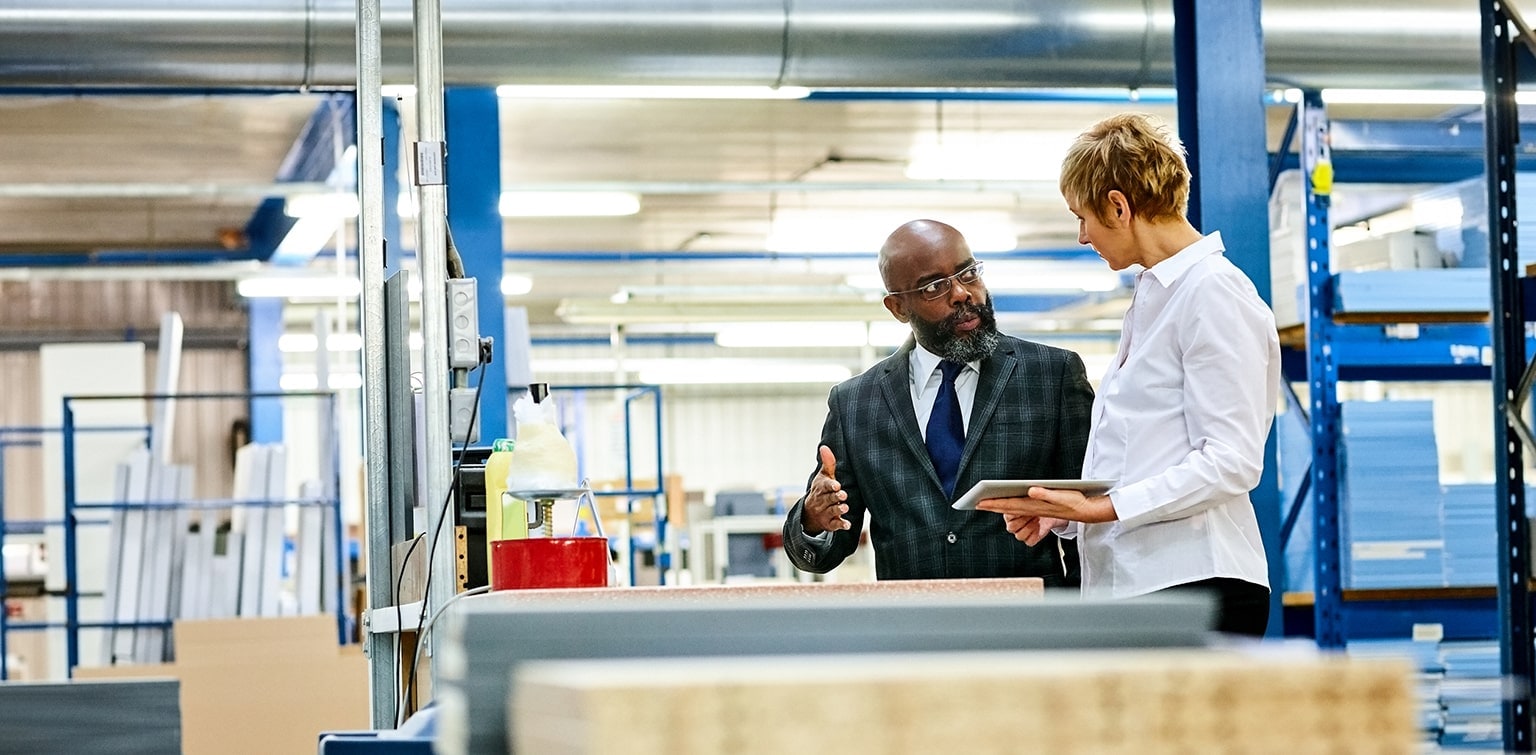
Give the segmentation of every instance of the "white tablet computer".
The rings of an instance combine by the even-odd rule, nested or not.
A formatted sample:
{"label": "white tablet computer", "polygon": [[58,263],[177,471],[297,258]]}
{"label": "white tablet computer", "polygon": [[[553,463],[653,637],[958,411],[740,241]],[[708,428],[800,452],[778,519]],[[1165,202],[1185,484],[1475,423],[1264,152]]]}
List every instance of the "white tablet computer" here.
{"label": "white tablet computer", "polygon": [[1113,487],[1115,482],[1110,480],[1043,479],[1045,480],[984,480],[979,482],[951,505],[954,509],[969,510],[974,509],[981,500],[991,498],[1026,497],[1030,487],[1041,487],[1055,489],[1068,489],[1081,491],[1087,496],[1102,495]]}

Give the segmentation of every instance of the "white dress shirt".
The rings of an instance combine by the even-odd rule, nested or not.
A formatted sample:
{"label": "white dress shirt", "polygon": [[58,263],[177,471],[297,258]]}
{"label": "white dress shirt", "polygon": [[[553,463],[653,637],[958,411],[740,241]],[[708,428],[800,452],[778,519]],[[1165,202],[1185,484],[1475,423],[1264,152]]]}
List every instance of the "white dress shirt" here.
{"label": "white dress shirt", "polygon": [[1264,450],[1279,390],[1279,347],[1273,315],[1248,278],[1225,257],[1219,233],[1213,233],[1139,274],[1132,304],[1123,323],[1120,352],[1103,377],[1095,401],[1082,478],[1117,480],[1110,494],[1119,521],[1071,526],[1061,534],[1079,536],[1084,592],[1125,598],[1217,576],[1268,586],[1267,562],[1249,492],[1258,485],[1264,462]]}
{"label": "white dress shirt", "polygon": [[[917,422],[925,442],[928,423],[937,394],[942,383],[941,358],[917,343],[909,356],[909,387]],[[968,432],[972,410],[979,379],[979,362],[969,362],[956,376],[955,385],[964,427]]]}

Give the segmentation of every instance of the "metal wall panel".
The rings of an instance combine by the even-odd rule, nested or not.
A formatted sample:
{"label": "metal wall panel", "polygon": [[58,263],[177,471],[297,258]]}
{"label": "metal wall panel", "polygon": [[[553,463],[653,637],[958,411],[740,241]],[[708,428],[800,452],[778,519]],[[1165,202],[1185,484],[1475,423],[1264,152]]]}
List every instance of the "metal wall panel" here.
{"label": "metal wall panel", "polygon": [[245,335],[246,313],[232,293],[232,283],[225,281],[83,280],[0,280],[0,342],[13,348],[33,347],[40,341],[141,339],[153,344],[164,312],[178,311],[186,324],[185,343],[189,346],[231,344]]}

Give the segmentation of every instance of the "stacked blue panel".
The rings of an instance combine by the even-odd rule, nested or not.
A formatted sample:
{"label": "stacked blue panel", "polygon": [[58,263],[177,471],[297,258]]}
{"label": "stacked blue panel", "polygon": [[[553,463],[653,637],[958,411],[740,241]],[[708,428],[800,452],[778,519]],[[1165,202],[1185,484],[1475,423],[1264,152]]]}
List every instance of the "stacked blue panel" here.
{"label": "stacked blue panel", "polygon": [[1445,641],[1440,644],[1441,661],[1445,671],[1441,687],[1441,702],[1445,721],[1440,740],[1441,747],[1447,749],[1502,750],[1501,707],[1502,682],[1500,673],[1499,646],[1498,641]]}
{"label": "stacked blue panel", "polygon": [[1488,586],[1497,584],[1497,527],[1495,517],[1495,490],[1492,484],[1444,486],[1443,491],[1445,549],[1444,553],[1445,581],[1448,586]]}
{"label": "stacked blue panel", "polygon": [[[1277,457],[1282,511],[1288,513],[1296,498],[1296,494],[1310,470],[1312,446],[1309,428],[1298,412],[1293,410],[1276,417]],[[1303,499],[1289,538],[1284,547],[1286,573],[1285,590],[1293,592],[1312,592],[1314,581],[1313,538],[1313,511],[1310,491]]]}
{"label": "stacked blue panel", "polygon": [[1431,401],[1399,401],[1359,402],[1341,402],[1340,484],[1342,563],[1343,584],[1347,588],[1362,589],[1440,586],[1444,584],[1443,541],[1438,463],[1433,424],[1433,406]]}

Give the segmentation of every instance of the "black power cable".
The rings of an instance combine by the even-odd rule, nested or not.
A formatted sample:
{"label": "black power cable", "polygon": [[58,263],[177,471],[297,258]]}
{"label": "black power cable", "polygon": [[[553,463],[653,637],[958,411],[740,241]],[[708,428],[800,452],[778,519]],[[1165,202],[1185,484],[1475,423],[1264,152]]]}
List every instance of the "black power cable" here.
{"label": "black power cable", "polygon": [[[432,534],[426,563],[427,573],[422,592],[421,611],[417,625],[419,635],[424,634],[433,574],[432,564],[435,556],[435,550],[449,506],[453,501],[460,472],[469,443],[469,436],[477,418],[480,398],[484,387],[484,360],[475,368],[480,380],[477,384],[465,437],[455,461],[451,480],[440,510],[437,525]],[[413,656],[411,669],[404,692],[397,707],[397,727],[403,723],[405,705],[414,692],[418,662]],[[416,538],[402,563],[401,574],[402,581],[406,560],[425,534]],[[399,586],[397,581],[396,599],[397,619],[399,608]],[[419,636],[417,654],[420,650]]]}

